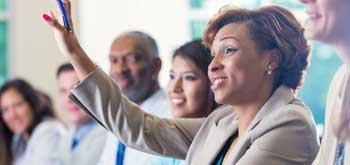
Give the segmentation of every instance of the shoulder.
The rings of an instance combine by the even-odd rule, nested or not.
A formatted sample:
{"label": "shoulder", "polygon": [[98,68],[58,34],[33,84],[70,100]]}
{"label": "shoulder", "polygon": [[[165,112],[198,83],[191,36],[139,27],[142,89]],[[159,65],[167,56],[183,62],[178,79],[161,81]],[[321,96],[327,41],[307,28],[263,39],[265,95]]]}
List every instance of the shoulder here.
{"label": "shoulder", "polygon": [[319,146],[315,125],[312,114],[309,109],[298,100],[295,100],[294,103],[288,104],[281,107],[261,120],[259,124],[252,131],[252,136],[251,140],[254,141],[254,145],[261,150],[292,159],[297,159],[305,160],[305,162],[309,162],[313,160],[316,156]]}
{"label": "shoulder", "polygon": [[40,142],[44,143],[52,141],[53,142],[60,142],[65,140],[68,135],[68,131],[66,127],[60,122],[53,119],[49,119],[42,122],[35,128],[31,136],[30,137],[28,144],[29,145],[33,143],[37,143]]}

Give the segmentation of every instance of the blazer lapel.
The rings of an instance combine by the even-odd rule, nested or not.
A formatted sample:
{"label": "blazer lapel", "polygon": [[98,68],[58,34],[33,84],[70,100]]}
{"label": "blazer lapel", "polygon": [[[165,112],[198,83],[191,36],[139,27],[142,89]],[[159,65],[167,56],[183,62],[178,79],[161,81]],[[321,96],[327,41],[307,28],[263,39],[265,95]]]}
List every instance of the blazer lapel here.
{"label": "blazer lapel", "polygon": [[237,142],[228,158],[227,162],[233,163],[234,164],[238,162],[239,160],[245,153],[250,147],[253,142],[252,137],[252,133],[254,133],[254,128],[258,125],[261,120],[271,113],[283,106],[289,103],[293,100],[294,96],[292,92],[287,87],[283,86],[281,86],[276,90],[270,98],[263,106],[258,112],[242,136]]}
{"label": "blazer lapel", "polygon": [[227,141],[232,135],[238,131],[237,122],[234,118],[235,117],[225,117],[227,118],[219,121],[221,122],[213,124],[209,131],[207,139],[203,148],[203,152],[201,155],[202,162],[210,162],[210,164],[212,164],[214,160],[215,160]]}

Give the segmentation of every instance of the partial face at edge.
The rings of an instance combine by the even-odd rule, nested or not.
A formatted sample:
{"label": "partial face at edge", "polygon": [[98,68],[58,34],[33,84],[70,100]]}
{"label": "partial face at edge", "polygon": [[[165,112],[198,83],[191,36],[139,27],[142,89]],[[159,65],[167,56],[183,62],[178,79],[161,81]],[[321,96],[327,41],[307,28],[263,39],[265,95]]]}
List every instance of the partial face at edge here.
{"label": "partial face at edge", "polygon": [[316,40],[327,43],[335,42],[339,38],[344,36],[344,34],[348,33],[350,28],[350,21],[348,20],[348,16],[350,13],[350,0],[299,0],[305,4],[305,10],[308,15],[308,19],[305,25],[306,29],[306,37],[309,39]]}

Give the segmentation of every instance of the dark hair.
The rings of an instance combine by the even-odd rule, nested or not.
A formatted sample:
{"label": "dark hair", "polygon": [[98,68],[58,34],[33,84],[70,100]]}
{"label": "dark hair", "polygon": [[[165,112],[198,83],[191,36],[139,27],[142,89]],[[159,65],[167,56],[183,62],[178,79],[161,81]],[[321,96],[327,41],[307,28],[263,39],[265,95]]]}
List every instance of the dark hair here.
{"label": "dark hair", "polygon": [[[206,77],[207,83],[208,81],[208,86],[210,86],[210,81],[208,77],[208,67],[211,62],[213,58],[210,54],[210,50],[204,46],[201,39],[196,39],[186,43],[175,50],[173,54],[172,59],[174,61],[175,57],[180,56],[193,62],[196,66]],[[214,109],[219,105],[215,102],[213,93],[209,87],[208,90],[208,94],[210,98],[211,99],[209,103],[210,109]]]}
{"label": "dark hair", "polygon": [[[36,127],[43,121],[48,118],[53,118],[57,119],[63,123],[55,112],[50,97],[46,94],[33,88],[29,83],[22,79],[14,79],[6,82],[0,89],[0,99],[7,90],[14,89],[23,97],[24,101],[28,103],[31,108],[33,116],[33,121],[29,127],[27,131],[30,136],[31,134]],[[1,115],[0,122],[0,141],[5,141],[10,146],[13,134],[3,121],[3,117]],[[11,151],[9,147],[5,145],[6,148],[0,148],[1,154],[8,155],[10,159],[12,158]]]}
{"label": "dark hair", "polygon": [[5,124],[1,116],[0,118],[0,152],[0,164],[3,165],[11,165],[12,159],[11,146],[11,142],[13,135],[13,134],[10,130]]}
{"label": "dark hair", "polygon": [[0,89],[0,99],[2,96],[7,90],[12,89],[16,90],[23,97],[24,101],[28,103],[32,110],[33,116],[33,122],[31,126],[29,128],[28,133],[31,134],[34,128],[47,117],[56,118],[57,118],[57,114],[55,112],[53,108],[52,102],[49,96],[43,92],[37,90],[32,87],[29,83],[22,79],[13,79],[13,80],[6,82]]}
{"label": "dark hair", "polygon": [[231,8],[222,10],[219,14],[210,20],[204,34],[204,43],[209,47],[211,47],[215,36],[218,31],[226,25],[232,23],[238,23],[242,22],[246,23],[253,41],[256,43],[260,51],[264,51],[273,49],[277,49],[279,51],[280,63],[274,78],[274,88],[276,88],[282,84],[284,84],[295,91],[303,82],[305,71],[309,64],[309,55],[310,49],[304,36],[304,30],[300,24],[292,14],[287,9],[277,6],[267,6],[269,7],[264,7],[254,10]]}
{"label": "dark hair", "polygon": [[72,65],[73,64],[68,63],[64,63],[60,65],[57,70],[56,74],[56,78],[58,78],[59,77],[61,73],[68,71],[74,71],[74,69]]}

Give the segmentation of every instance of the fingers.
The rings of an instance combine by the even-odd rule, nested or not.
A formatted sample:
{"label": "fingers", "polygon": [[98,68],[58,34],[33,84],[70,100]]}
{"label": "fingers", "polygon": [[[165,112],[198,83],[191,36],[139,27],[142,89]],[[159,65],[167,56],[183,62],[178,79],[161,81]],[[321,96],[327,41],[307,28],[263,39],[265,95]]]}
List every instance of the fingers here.
{"label": "fingers", "polygon": [[43,14],[42,16],[43,18],[50,26],[58,31],[63,32],[67,31],[66,30],[57,20],[53,14],[54,13],[49,13],[51,14]]}

